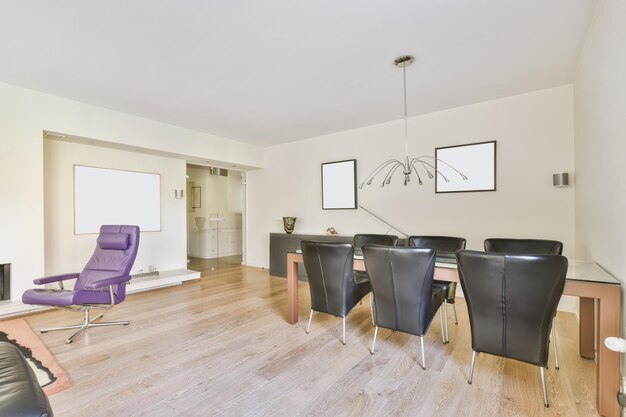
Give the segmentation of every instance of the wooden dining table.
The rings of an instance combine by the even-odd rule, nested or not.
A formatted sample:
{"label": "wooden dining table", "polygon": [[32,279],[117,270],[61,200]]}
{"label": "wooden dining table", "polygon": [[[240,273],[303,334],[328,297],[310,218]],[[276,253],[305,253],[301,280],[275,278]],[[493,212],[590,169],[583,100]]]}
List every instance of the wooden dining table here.
{"label": "wooden dining table", "polygon": [[[581,357],[596,360],[596,406],[599,414],[606,417],[620,417],[621,409],[617,400],[617,394],[620,389],[620,354],[610,350],[603,344],[606,338],[612,336],[620,337],[621,299],[621,283],[595,263],[582,261],[569,261],[569,265],[563,294],[580,297],[579,324],[579,352]],[[303,255],[298,252],[289,252],[287,256],[287,321],[292,324],[298,323],[298,265],[303,263]],[[437,258],[434,275],[437,280],[452,282],[460,282],[455,257]],[[366,271],[365,263],[362,256],[355,255],[353,262],[353,270]],[[595,348],[595,340],[598,341],[597,352]]]}

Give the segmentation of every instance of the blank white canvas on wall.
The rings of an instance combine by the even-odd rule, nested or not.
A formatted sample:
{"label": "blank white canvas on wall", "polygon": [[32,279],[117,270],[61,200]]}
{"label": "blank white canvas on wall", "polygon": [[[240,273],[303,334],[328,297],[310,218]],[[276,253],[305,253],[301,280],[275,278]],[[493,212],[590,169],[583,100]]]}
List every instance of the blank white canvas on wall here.
{"label": "blank white canvas on wall", "polygon": [[356,209],[356,160],[349,160],[347,161],[341,161],[322,164],[322,209]]}
{"label": "blank white canvas on wall", "polygon": [[[449,147],[441,148],[436,148],[436,156],[439,160],[436,165],[438,170],[451,181],[447,182],[438,174],[436,180],[436,193],[455,192],[482,191],[496,191],[496,141],[487,142]],[[468,180],[463,180],[458,173],[446,164],[450,165],[465,175]]]}
{"label": "blank white canvas on wall", "polygon": [[74,233],[79,234],[98,233],[101,225],[106,224],[115,224],[138,225],[142,231],[160,231],[160,175],[158,174],[74,165]]}

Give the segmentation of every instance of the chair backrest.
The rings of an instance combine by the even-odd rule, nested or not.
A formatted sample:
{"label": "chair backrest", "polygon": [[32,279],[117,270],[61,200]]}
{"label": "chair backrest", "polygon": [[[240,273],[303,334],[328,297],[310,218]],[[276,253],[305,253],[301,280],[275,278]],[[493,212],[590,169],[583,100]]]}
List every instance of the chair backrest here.
{"label": "chair backrest", "polygon": [[435,263],[435,250],[427,248],[393,247],[375,245],[365,245],[363,249],[366,268],[370,277],[376,310],[376,325],[420,336],[425,334],[431,321],[432,285]]}
{"label": "chair backrest", "polygon": [[568,264],[567,258],[559,255],[516,255],[489,253],[463,250],[456,253],[460,279],[468,308],[471,330],[473,350],[510,358],[545,367],[548,360],[548,341],[552,321],[563,291]]}
{"label": "chair backrest", "polygon": [[458,237],[440,236],[411,236],[409,239],[409,246],[414,247],[431,248],[438,252],[451,252],[453,253],[459,250],[465,249],[466,245],[466,239]]}
{"label": "chair backrest", "polygon": [[485,252],[489,252],[515,254],[529,254],[540,255],[547,254],[560,255],[562,254],[563,246],[562,242],[552,240],[530,239],[495,238],[494,238],[489,238],[484,241]]}
{"label": "chair backrest", "polygon": [[361,250],[364,245],[369,244],[373,244],[389,246],[396,246],[398,241],[398,237],[394,235],[378,234],[356,234],[354,237],[354,246],[357,250]]}
{"label": "chair backrest", "polygon": [[313,310],[330,314],[344,318],[353,306],[349,301],[356,297],[357,291],[353,276],[353,268],[354,246],[349,243],[302,241],[301,246],[305,268],[308,278],[311,297],[311,306]]}
{"label": "chair backrest", "polygon": [[[95,251],[78,278],[74,287],[75,290],[85,290],[85,285],[94,283],[104,279],[130,274],[131,269],[135,261],[138,249],[140,236],[140,230],[138,226],[128,225],[102,225],[100,230]],[[114,292],[115,296],[115,303],[119,303],[125,299],[125,284],[119,284]],[[102,291],[108,291],[108,288],[103,288]]]}

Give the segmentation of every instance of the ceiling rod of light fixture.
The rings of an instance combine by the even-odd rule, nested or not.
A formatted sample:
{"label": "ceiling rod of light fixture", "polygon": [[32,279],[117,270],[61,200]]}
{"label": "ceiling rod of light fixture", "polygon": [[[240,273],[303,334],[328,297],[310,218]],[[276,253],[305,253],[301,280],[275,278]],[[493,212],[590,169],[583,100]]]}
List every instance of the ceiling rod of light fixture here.
{"label": "ceiling rod of light fixture", "polygon": [[403,73],[403,86],[404,108],[404,116],[405,138],[405,145],[406,161],[408,164],[408,124],[407,97],[406,74],[406,67],[414,62],[415,58],[411,56],[401,56],[394,61],[394,65],[402,67]]}
{"label": "ceiling rod of light fixture", "polygon": [[426,172],[431,180],[434,176],[430,169],[434,170],[435,175],[439,174],[446,183],[450,181],[436,166],[423,159],[428,159],[433,161],[442,163],[460,175],[463,180],[467,180],[466,176],[451,165],[440,159],[426,155],[409,160],[408,145],[408,121],[407,98],[406,75],[406,67],[414,62],[415,57],[408,55],[398,57],[394,61],[395,66],[402,67],[403,71],[404,116],[405,138],[405,158],[404,162],[394,159],[387,160],[381,164],[371,172],[359,186],[360,190],[365,185],[370,185],[376,176],[387,167],[388,169],[387,173],[384,177],[380,185],[381,187],[390,184],[392,177],[400,167],[404,176],[404,185],[406,186],[410,181],[410,175],[414,173],[417,177],[419,185],[423,184],[422,180],[417,169],[418,162]]}

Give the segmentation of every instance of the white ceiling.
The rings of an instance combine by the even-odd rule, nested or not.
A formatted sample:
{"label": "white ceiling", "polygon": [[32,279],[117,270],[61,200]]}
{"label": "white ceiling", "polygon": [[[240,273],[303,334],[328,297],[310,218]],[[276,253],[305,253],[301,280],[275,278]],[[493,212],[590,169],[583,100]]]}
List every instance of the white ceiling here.
{"label": "white ceiling", "polygon": [[569,83],[594,5],[594,0],[311,0],[240,0],[220,1],[198,0],[55,0],[0,0],[0,80],[5,82],[258,145],[271,145],[402,118],[402,72],[391,64],[396,56],[408,53],[416,56],[417,62],[407,69],[410,116]]}

